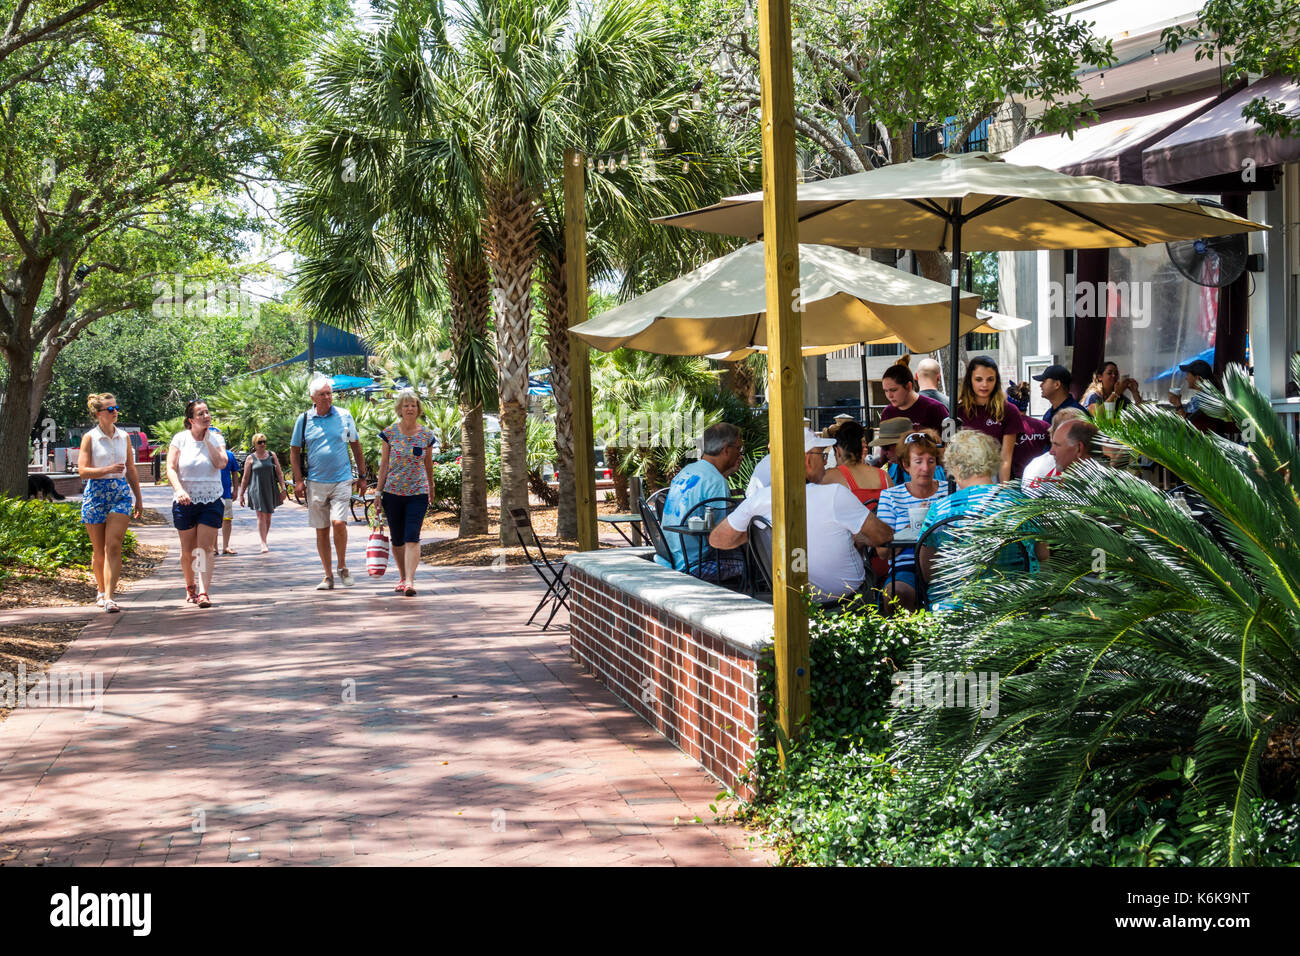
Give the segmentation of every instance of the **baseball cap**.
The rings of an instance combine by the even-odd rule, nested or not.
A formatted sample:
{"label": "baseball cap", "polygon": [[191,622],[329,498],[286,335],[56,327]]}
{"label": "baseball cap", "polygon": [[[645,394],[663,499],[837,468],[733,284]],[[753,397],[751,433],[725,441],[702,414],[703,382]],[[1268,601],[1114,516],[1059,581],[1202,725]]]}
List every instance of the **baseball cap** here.
{"label": "baseball cap", "polygon": [[1053,364],[1044,369],[1042,373],[1031,377],[1036,381],[1041,382],[1049,378],[1058,380],[1068,387],[1072,381],[1072,375],[1070,371],[1062,365],[1057,364]]}
{"label": "baseball cap", "polygon": [[818,436],[809,428],[804,428],[804,445],[806,454],[817,448],[823,448],[830,447],[836,444],[835,440],[831,438],[823,438]]}
{"label": "baseball cap", "polygon": [[915,430],[911,421],[904,417],[899,416],[885,420],[879,426],[875,437],[870,443],[870,447],[892,446],[908,434]]}
{"label": "baseball cap", "polygon": [[1194,374],[1201,378],[1213,378],[1213,370],[1209,363],[1203,359],[1197,359],[1179,366],[1182,371]]}

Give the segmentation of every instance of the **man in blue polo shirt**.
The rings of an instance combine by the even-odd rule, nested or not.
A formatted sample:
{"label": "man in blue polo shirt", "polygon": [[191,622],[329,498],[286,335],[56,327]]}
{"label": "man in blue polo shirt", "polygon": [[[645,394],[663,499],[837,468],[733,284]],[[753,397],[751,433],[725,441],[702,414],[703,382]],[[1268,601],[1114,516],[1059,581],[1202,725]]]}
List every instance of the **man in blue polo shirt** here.
{"label": "man in blue polo shirt", "polygon": [[[316,529],[318,551],[324,570],[324,578],[316,590],[334,589],[330,546],[331,526],[340,582],[347,588],[356,584],[346,565],[347,525],[353,484],[352,469],[348,454],[349,447],[356,461],[358,494],[364,495],[367,487],[365,462],[356,424],[347,409],[333,407],[331,379],[318,375],[308,384],[313,407],[297,418],[291,440],[291,462],[296,494],[307,497],[309,525]],[[303,449],[306,453],[306,476],[303,470]]]}
{"label": "man in blue polo shirt", "polygon": [[[711,499],[726,499],[730,492],[727,477],[739,467],[743,452],[743,442],[738,427],[723,421],[704,430],[701,441],[701,458],[683,468],[671,482],[665,501],[662,523],[663,527],[680,526],[690,516],[704,517],[704,510],[695,510],[701,502]],[[720,580],[738,577],[743,569],[743,559],[736,555],[721,555],[708,545],[705,535],[693,536],[688,543],[681,534],[664,530],[664,540],[673,557],[673,569],[681,571],[689,570],[694,576]],[[726,513],[725,501],[720,501],[709,507],[715,512],[714,518],[720,520]],[[666,560],[656,555],[656,563],[667,566]]]}

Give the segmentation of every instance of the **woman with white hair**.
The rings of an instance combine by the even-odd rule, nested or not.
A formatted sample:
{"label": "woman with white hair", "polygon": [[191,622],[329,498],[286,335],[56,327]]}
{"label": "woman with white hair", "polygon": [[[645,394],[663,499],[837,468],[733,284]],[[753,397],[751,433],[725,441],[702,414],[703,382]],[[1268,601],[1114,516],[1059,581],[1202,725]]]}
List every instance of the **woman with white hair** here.
{"label": "woman with white hair", "polygon": [[420,558],[419,540],[433,485],[432,453],[435,437],[432,431],[421,424],[424,412],[419,398],[414,390],[407,388],[399,392],[394,403],[397,421],[380,432],[384,443],[376,487],[389,528],[392,547],[400,578],[394,590],[407,596],[415,596],[414,577]]}
{"label": "woman with white hair", "polygon": [[[924,581],[933,581],[933,562],[938,549],[953,538],[963,521],[950,521],[939,529],[934,527],[946,519],[978,518],[1006,508],[1021,494],[1014,485],[1000,486],[995,478],[1003,464],[1002,448],[986,433],[964,428],[956,434],[946,450],[945,463],[957,486],[953,494],[934,503],[927,514],[919,533],[918,560]],[[1003,548],[991,564],[996,573],[1006,573],[1025,570],[1026,559],[1031,572],[1037,569],[1037,559],[1046,557],[1045,546],[1037,544],[1027,554],[1020,545]],[[945,590],[930,584],[927,599],[934,610],[952,610],[959,603]]]}

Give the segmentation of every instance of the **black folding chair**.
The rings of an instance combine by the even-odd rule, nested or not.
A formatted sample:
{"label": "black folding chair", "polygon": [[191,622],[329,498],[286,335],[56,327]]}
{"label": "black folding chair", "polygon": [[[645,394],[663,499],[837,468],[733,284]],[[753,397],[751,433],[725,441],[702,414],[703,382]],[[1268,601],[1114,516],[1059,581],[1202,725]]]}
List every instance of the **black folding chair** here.
{"label": "black folding chair", "polygon": [[[516,534],[526,559],[548,588],[525,624],[530,625],[543,607],[549,602],[551,611],[542,629],[548,628],[560,606],[568,610],[569,586],[565,578],[568,566],[561,560],[558,569],[546,555],[532,528],[530,515],[527,509],[511,509],[510,513]],[[529,547],[530,540],[536,549],[539,557],[534,558]]]}
{"label": "black folding chair", "polygon": [[659,519],[650,503],[642,498],[638,503],[638,508],[642,518],[643,530],[655,549],[657,555],[665,560],[672,566],[673,562],[673,555],[666,543]]}

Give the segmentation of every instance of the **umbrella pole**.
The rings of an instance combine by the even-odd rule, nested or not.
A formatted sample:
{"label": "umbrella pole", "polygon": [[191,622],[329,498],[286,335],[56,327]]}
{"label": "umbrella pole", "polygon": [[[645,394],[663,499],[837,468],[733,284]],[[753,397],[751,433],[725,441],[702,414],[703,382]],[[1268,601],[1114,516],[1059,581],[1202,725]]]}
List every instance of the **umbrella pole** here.
{"label": "umbrella pole", "polygon": [[[961,242],[962,219],[959,199],[952,218],[952,259],[950,275],[951,308],[950,321],[949,389],[955,418],[960,393],[958,375],[958,352],[961,285],[960,280],[961,258],[962,253]],[[945,442],[952,436],[944,436]]]}

